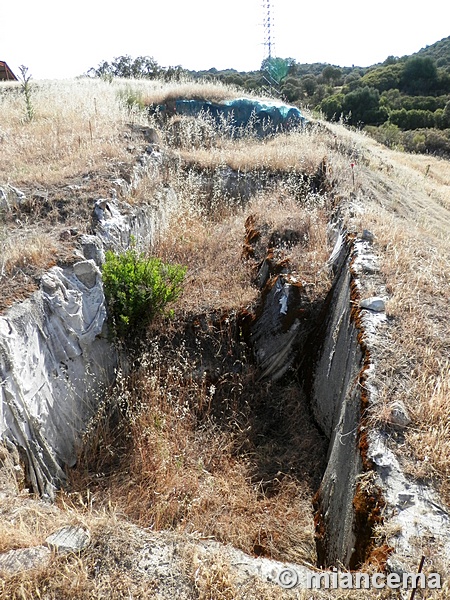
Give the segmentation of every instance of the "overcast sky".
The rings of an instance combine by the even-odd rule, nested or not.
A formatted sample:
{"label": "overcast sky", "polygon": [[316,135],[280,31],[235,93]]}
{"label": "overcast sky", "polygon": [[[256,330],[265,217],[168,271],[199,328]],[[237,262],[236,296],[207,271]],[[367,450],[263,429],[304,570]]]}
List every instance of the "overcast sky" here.
{"label": "overcast sky", "polygon": [[[119,3],[103,0],[82,0],[67,2],[52,0],[0,0],[0,56],[17,75],[19,65],[26,65],[34,79],[68,78],[80,75],[104,60],[111,61],[114,57],[128,54],[134,57],[141,55],[152,56],[161,66],[178,65],[194,70],[234,68],[238,70],[258,70],[264,55],[263,0],[145,0],[129,0]],[[341,66],[368,66],[385,60],[389,55],[400,56],[413,53],[450,35],[450,2],[446,0],[429,0],[421,5],[422,11],[406,0],[349,1],[323,0],[308,3],[297,0],[273,0],[274,10],[273,32],[274,55],[284,58],[290,57],[301,63],[323,62]]]}

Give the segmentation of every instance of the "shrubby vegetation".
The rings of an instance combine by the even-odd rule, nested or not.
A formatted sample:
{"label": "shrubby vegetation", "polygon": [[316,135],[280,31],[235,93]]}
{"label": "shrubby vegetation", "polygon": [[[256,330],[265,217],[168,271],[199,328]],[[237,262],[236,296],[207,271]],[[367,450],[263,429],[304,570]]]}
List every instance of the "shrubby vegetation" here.
{"label": "shrubby vegetation", "polygon": [[176,300],[180,294],[186,269],[179,265],[166,264],[158,258],[149,258],[132,247],[121,254],[117,254],[111,251],[106,252],[104,265],[102,271],[104,289],[114,333],[120,338],[129,341],[134,337],[138,338],[148,324],[159,314],[163,314],[168,304]]}
{"label": "shrubby vegetation", "polygon": [[169,67],[161,67],[153,57],[147,56],[140,56],[134,59],[128,55],[116,57],[110,62],[102,61],[97,67],[89,68],[87,75],[93,77],[99,77],[108,80],[116,77],[120,78],[139,79],[160,79],[175,80],[179,79],[184,72],[181,66]]}

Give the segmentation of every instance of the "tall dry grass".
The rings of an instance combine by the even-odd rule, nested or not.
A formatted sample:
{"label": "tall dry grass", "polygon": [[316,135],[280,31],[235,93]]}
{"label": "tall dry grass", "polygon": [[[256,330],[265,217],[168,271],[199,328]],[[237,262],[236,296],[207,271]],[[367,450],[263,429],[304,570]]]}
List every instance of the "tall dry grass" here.
{"label": "tall dry grass", "polygon": [[125,107],[121,103],[118,94],[120,87],[111,86],[101,81],[76,80],[71,82],[41,82],[32,84],[32,100],[35,116],[30,122],[24,119],[24,101],[19,84],[0,87],[0,102],[3,118],[1,133],[2,163],[1,183],[14,182],[16,186],[37,185],[48,186],[78,174],[101,169],[111,160],[127,159],[127,155],[122,135],[127,116]]}
{"label": "tall dry grass", "polygon": [[[352,202],[346,212],[348,224],[360,231],[366,227],[375,233],[374,249],[379,259],[380,273],[374,277],[370,294],[386,296],[388,323],[381,333],[374,351],[377,373],[377,397],[372,412],[372,419],[391,427],[391,409],[399,401],[403,402],[413,421],[404,431],[405,443],[399,446],[405,468],[412,476],[436,485],[446,501],[450,501],[450,416],[443,400],[448,388],[448,360],[450,344],[450,331],[446,314],[449,303],[450,265],[450,196],[449,192],[450,172],[449,162],[430,156],[418,156],[386,150],[373,141],[354,132],[344,131],[351,146],[358,147],[355,186],[351,193]],[[341,130],[332,128],[339,136]]]}
{"label": "tall dry grass", "polygon": [[0,131],[0,144],[2,155],[0,183],[13,182],[17,185],[51,185],[78,174],[102,170],[113,161],[129,162],[125,132],[125,125],[130,122],[148,124],[146,104],[159,103],[174,97],[207,97],[213,99],[235,97],[238,92],[231,87],[219,84],[184,82],[171,84],[158,81],[146,81],[114,80],[110,83],[99,79],[79,79],[67,81],[47,81],[31,82],[31,100],[35,115],[31,121],[26,120],[24,99],[19,83],[0,83],[0,106],[2,113],[2,123]]}
{"label": "tall dry grass", "polygon": [[[232,139],[225,137],[220,138],[220,142],[210,148],[198,147],[190,142],[189,135],[181,146],[180,155],[189,164],[193,164],[202,169],[213,169],[226,166],[236,171],[247,173],[258,171],[272,172],[285,174],[300,173],[306,176],[314,174],[322,159],[327,156],[327,148],[315,130],[312,128],[305,131],[279,135],[275,137],[269,137],[261,140],[251,135],[238,139]],[[191,127],[190,120],[186,120],[185,128]]]}

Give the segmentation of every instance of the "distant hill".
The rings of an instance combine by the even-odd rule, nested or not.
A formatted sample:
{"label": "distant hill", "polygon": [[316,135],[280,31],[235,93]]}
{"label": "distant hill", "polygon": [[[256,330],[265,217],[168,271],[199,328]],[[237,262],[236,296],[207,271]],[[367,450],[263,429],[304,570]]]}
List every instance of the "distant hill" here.
{"label": "distant hill", "polygon": [[429,46],[427,46],[415,54],[415,56],[429,57],[434,60],[438,68],[444,68],[450,72],[450,36],[449,36]]}

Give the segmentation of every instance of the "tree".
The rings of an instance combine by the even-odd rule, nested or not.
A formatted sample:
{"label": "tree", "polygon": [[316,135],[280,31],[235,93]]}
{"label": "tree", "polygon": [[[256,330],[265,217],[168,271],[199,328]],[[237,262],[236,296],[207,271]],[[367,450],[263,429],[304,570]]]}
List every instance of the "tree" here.
{"label": "tree", "polygon": [[337,82],[341,79],[342,75],[342,71],[338,68],[331,65],[327,65],[322,72],[322,76],[325,82],[332,84],[337,85]]}
{"label": "tree", "polygon": [[303,93],[300,84],[300,79],[290,76],[284,79],[281,87],[281,91],[284,98],[289,102],[295,102],[301,98]]}
{"label": "tree", "polygon": [[287,76],[290,67],[293,62],[296,62],[291,58],[287,58],[285,59],[277,57],[271,57],[264,59],[261,65],[261,71],[268,71],[272,78],[279,84]]}
{"label": "tree", "polygon": [[344,80],[344,84],[346,93],[347,93],[354,90],[361,85],[361,76],[359,72],[357,71],[353,71],[347,75]]}
{"label": "tree", "polygon": [[399,58],[392,55],[389,55],[383,63],[384,66],[393,65],[391,64],[395,64],[398,62]]}
{"label": "tree", "polygon": [[130,78],[137,79],[142,78],[153,79],[163,74],[163,70],[153,57],[145,56],[140,56],[134,59],[128,55],[115,57],[111,63],[104,61],[100,63],[98,67],[89,69],[88,74],[95,77],[108,78],[118,77],[123,78]]}
{"label": "tree", "polygon": [[405,63],[400,80],[400,89],[406,93],[414,95],[427,95],[435,91],[437,87],[438,77],[437,67],[433,59],[429,57],[412,56]]}
{"label": "tree", "polygon": [[377,89],[380,93],[390,89],[399,89],[403,70],[403,63],[397,63],[386,66],[376,68],[369,71],[362,77],[361,82],[362,86],[369,86]]}
{"label": "tree", "polygon": [[303,91],[306,96],[310,97],[314,94],[316,90],[318,85],[317,78],[312,74],[310,75],[306,75],[302,77],[300,81]]}
{"label": "tree", "polygon": [[344,114],[348,117],[349,123],[353,125],[366,124],[381,125],[387,118],[387,110],[380,106],[380,95],[377,89],[366,87],[357,89],[344,96],[342,105]]}
{"label": "tree", "polygon": [[335,94],[323,99],[320,104],[319,107],[322,112],[327,120],[331,121],[335,121],[339,120],[343,112],[343,105],[344,94]]}
{"label": "tree", "polygon": [[390,122],[396,125],[403,130],[410,130],[414,129],[434,127],[435,123],[435,116],[433,112],[426,110],[421,110],[417,109],[409,110],[403,109],[391,111],[389,118]]}

